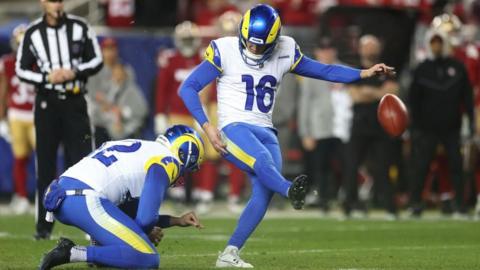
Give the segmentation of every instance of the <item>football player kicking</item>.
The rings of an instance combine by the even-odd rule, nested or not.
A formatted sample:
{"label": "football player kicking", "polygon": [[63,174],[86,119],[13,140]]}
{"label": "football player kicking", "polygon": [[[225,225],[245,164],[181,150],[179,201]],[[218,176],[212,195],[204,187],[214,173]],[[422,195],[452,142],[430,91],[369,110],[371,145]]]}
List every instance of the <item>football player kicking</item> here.
{"label": "football player kicking", "polygon": [[[61,238],[57,246],[44,256],[39,269],[49,269],[58,265],[76,262],[86,262],[99,265],[122,268],[159,268],[160,258],[155,246],[163,235],[160,229],[172,226],[188,226],[203,227],[193,212],[177,217],[158,215],[159,209],[168,188],[184,173],[197,170],[204,157],[204,145],[198,134],[189,126],[177,125],[168,129],[154,141],[134,140],[111,141],[106,143],[63,173],[58,180],[53,181],[45,195],[44,205],[49,213],[62,223],[77,227],[91,236],[97,244],[89,246],[79,246],[65,238]],[[131,198],[138,198],[138,210],[132,219],[117,206],[131,200]]]}
{"label": "football player kicking", "polygon": [[[393,73],[393,68],[382,64],[377,64],[368,69],[362,70],[336,65],[326,65],[304,56],[295,41],[290,37],[280,35],[281,25],[279,15],[272,7],[262,4],[247,11],[239,25],[239,36],[219,38],[211,42],[205,53],[205,59],[181,85],[180,94],[187,107],[204,130],[215,149],[222,153],[224,157],[249,174],[252,185],[251,197],[239,219],[238,224],[225,249],[219,256],[216,262],[216,267],[232,267],[253,268],[251,264],[240,259],[239,250],[263,218],[273,194],[277,193],[288,198],[295,209],[302,209],[308,185],[307,176],[301,175],[290,182],[281,175],[281,155],[275,129],[272,124],[272,111],[277,89],[284,74],[290,72],[303,76],[336,82],[347,83],[382,73]],[[203,111],[198,92],[217,78],[217,86],[219,129],[211,124]]]}

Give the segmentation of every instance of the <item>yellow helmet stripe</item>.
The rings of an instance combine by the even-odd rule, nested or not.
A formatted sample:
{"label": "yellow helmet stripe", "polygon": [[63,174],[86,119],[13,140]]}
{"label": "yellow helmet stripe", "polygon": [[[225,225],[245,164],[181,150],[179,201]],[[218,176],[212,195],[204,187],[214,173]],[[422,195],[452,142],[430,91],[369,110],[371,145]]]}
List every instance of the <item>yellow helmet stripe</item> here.
{"label": "yellow helmet stripe", "polygon": [[250,20],[250,10],[248,10],[245,14],[243,18],[243,22],[241,28],[241,33],[243,37],[243,38],[248,39],[248,32]]}
{"label": "yellow helmet stripe", "polygon": [[281,27],[281,23],[280,18],[278,15],[273,25],[267,38],[266,43],[269,44],[273,42],[276,38]]}

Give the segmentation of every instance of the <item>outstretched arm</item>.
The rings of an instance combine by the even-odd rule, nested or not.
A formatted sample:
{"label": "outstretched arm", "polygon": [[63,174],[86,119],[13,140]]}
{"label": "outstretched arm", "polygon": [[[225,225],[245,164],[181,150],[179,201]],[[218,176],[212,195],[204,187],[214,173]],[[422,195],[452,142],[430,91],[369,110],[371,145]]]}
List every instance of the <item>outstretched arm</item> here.
{"label": "outstretched arm", "polygon": [[196,216],[194,212],[188,212],[180,217],[176,217],[167,215],[160,215],[157,222],[156,226],[152,229],[148,235],[149,238],[156,247],[162,239],[164,234],[162,229],[174,226],[186,227],[193,226],[199,229],[205,228],[200,222]]}
{"label": "outstretched arm", "polygon": [[384,73],[390,75],[394,75],[394,68],[387,66],[384,64],[377,64],[368,69],[364,69],[362,70],[340,65],[329,65],[321,63],[305,56],[302,57],[296,66],[292,70],[292,72],[298,75],[318,79],[342,83],[350,83],[360,79],[367,78]]}
{"label": "outstretched arm", "polygon": [[204,227],[200,222],[196,215],[193,211],[191,211],[179,217],[173,216],[164,215],[160,215],[160,216],[158,220],[157,226],[164,228],[170,227],[174,226],[185,227],[193,226],[200,229]]}
{"label": "outstretched arm", "polygon": [[347,83],[356,81],[360,79],[361,70],[348,67],[340,65],[328,65],[314,60],[306,56],[303,56],[299,63],[292,69],[292,72],[298,75],[312,78],[325,80],[334,82]]}
{"label": "outstretched arm", "polygon": [[[168,215],[159,215],[155,223],[154,227],[165,228],[176,226],[183,227],[193,226],[200,229],[204,227],[199,220],[194,212],[189,212],[179,217]],[[136,217],[139,204],[139,198],[133,198],[119,205],[120,209],[130,217],[133,219]]]}

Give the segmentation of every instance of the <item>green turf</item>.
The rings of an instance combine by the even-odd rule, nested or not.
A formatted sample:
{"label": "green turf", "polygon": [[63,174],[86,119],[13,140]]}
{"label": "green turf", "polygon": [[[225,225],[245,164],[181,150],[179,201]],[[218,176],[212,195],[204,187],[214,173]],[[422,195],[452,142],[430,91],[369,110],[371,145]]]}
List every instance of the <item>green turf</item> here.
{"label": "green turf", "polygon": [[[251,263],[258,269],[480,269],[480,223],[476,222],[443,220],[439,221],[426,220],[390,222],[386,221],[358,220],[340,221],[309,218],[303,219],[275,219],[266,219],[251,238],[242,253],[242,258]],[[164,239],[159,247],[162,269],[207,269],[213,266],[218,252],[223,248],[235,224],[235,219],[203,219],[206,228],[200,231],[190,228],[174,228],[166,230]],[[55,245],[55,240],[36,242],[32,240],[33,220],[32,216],[14,217],[2,217],[0,219],[0,269],[35,269],[43,253]],[[81,232],[73,228],[60,225],[55,228],[55,236],[64,235],[81,244],[86,243]],[[59,269],[88,269],[83,263]]]}

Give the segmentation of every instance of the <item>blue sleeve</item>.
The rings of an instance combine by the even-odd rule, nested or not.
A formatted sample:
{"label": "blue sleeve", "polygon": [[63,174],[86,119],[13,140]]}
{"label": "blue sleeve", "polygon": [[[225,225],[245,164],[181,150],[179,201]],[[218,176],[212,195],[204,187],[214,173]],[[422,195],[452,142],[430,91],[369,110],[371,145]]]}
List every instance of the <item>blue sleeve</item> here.
{"label": "blue sleeve", "polygon": [[345,83],[350,83],[361,79],[360,74],[361,70],[340,65],[327,65],[314,60],[305,56],[303,56],[299,63],[295,67],[292,72],[298,75],[302,76],[334,82]]}
{"label": "blue sleeve", "polygon": [[164,168],[156,163],[150,166],[147,172],[143,189],[139,200],[139,204],[135,222],[141,227],[144,232],[149,233],[158,221],[158,213],[161,203],[164,199],[165,193],[169,186],[169,178]]}
{"label": "blue sleeve", "polygon": [[215,79],[221,75],[221,71],[211,63],[205,60],[200,64],[199,64],[183,83],[180,87],[179,94],[185,104],[187,108],[196,120],[201,126],[206,122],[208,122],[208,119],[203,109],[198,93],[206,86]]}

